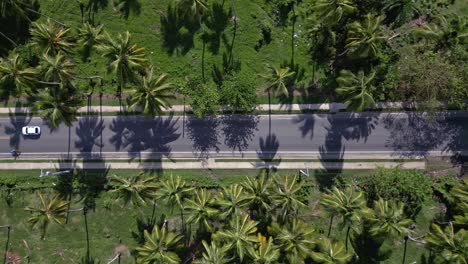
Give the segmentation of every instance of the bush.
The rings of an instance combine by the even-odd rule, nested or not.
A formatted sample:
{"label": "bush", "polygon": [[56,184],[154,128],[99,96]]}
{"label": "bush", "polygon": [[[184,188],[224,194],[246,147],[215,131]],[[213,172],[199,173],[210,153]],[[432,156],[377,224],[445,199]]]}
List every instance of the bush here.
{"label": "bush", "polygon": [[357,178],[358,184],[367,194],[368,203],[371,204],[380,197],[386,200],[396,200],[405,203],[405,210],[408,215],[414,218],[420,210],[424,202],[431,197],[432,189],[432,182],[426,175],[419,171],[415,170],[403,170],[398,168],[390,169],[379,168],[373,175]]}
{"label": "bush", "polygon": [[216,114],[219,109],[219,94],[218,89],[215,83],[211,82],[204,83],[201,79],[196,78],[189,81],[185,89],[185,93],[191,98],[191,104],[192,110],[196,117],[201,118],[210,115]]}
{"label": "bush", "polygon": [[247,74],[243,72],[240,72],[228,77],[223,83],[221,87],[221,96],[220,101],[222,105],[226,106],[225,110],[229,111],[233,113],[235,112],[244,113],[253,111],[256,105],[257,96],[256,95],[256,84],[254,79],[251,74]]}

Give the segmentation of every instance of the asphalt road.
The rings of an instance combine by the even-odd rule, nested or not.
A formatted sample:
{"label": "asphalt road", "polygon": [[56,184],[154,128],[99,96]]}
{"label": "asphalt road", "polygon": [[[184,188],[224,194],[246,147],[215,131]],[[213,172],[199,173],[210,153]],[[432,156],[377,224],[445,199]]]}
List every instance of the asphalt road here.
{"label": "asphalt road", "polygon": [[[329,158],[339,158],[347,152],[389,153],[407,155],[423,155],[430,151],[468,151],[468,112],[443,112],[430,116],[420,113],[369,113],[357,114],[347,113],[327,114],[273,115],[270,119],[267,115],[257,116],[234,115],[213,117],[200,120],[191,117],[167,116],[151,120],[138,116],[102,117],[96,116],[82,117],[69,128],[63,125],[53,131],[40,118],[14,117],[0,118],[0,153],[7,153],[14,148],[19,149],[23,154],[30,153],[43,154],[58,153],[67,153],[70,146],[70,151],[87,157],[93,153],[116,153],[121,156],[135,157],[139,153],[151,152],[160,157],[171,156],[180,152],[192,157],[225,153],[257,153],[264,158],[271,158],[277,153],[285,152],[289,153],[316,152]],[[42,127],[42,135],[38,138],[26,138],[21,135],[21,128],[26,125],[37,125]]]}

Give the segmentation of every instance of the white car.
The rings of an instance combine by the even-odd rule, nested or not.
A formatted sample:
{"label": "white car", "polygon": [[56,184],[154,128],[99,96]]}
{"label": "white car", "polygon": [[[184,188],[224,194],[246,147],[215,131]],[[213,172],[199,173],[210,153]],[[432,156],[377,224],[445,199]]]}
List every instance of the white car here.
{"label": "white car", "polygon": [[41,134],[41,130],[39,126],[26,126],[22,127],[22,134],[25,136],[39,136]]}

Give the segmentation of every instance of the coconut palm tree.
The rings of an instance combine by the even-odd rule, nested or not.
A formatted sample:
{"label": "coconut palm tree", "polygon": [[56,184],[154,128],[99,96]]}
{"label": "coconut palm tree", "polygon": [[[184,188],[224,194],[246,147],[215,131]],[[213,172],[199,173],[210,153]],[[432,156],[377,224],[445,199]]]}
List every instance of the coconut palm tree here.
{"label": "coconut palm tree", "polygon": [[177,207],[180,211],[180,215],[182,224],[182,228],[185,229],[184,216],[183,212],[185,201],[191,196],[194,189],[193,187],[189,187],[185,181],[179,176],[173,176],[172,173],[169,177],[169,179],[161,181],[161,187],[155,192],[155,196],[156,200],[160,201],[168,206],[168,207],[173,208]]}
{"label": "coconut palm tree", "polygon": [[109,66],[107,68],[108,72],[116,75],[118,85],[117,94],[120,100],[122,91],[129,82],[135,82],[137,79],[137,73],[143,70],[147,60],[144,53],[144,48],[140,48],[137,44],[132,44],[130,40],[130,34],[128,31],[123,34],[119,34],[116,40],[112,39],[109,34],[105,34],[101,44],[97,45],[97,49],[105,59],[106,57]]}
{"label": "coconut palm tree", "polygon": [[213,207],[214,203],[214,199],[211,192],[205,189],[195,190],[194,198],[186,200],[184,208],[188,215],[187,223],[191,224],[198,223],[200,232],[206,231],[211,232],[213,231],[213,227],[211,221],[218,215],[219,211]]}
{"label": "coconut palm tree", "polygon": [[60,51],[66,54],[70,54],[75,45],[72,40],[70,29],[56,23],[48,19],[46,23],[34,22],[30,30],[32,46],[38,48],[42,52],[47,54],[53,56],[57,55]]}
{"label": "coconut palm tree", "polygon": [[28,67],[18,54],[12,54],[6,58],[0,58],[0,87],[4,89],[3,93],[8,96],[12,96],[17,98],[24,94],[31,94],[36,82],[38,77],[37,72],[33,69]]}
{"label": "coconut palm tree", "polygon": [[468,262],[466,256],[468,256],[468,236],[466,230],[462,229],[455,233],[454,231],[453,224],[450,222],[447,227],[443,230],[439,225],[435,224],[431,224],[431,231],[425,239],[427,243],[426,246],[431,250],[436,253],[437,258],[442,259],[444,263],[467,264]]}
{"label": "coconut palm tree", "polygon": [[468,38],[468,22],[466,18],[461,16],[453,15],[450,20],[443,16],[438,16],[434,19],[432,23],[424,25],[413,30],[414,35],[425,38],[426,39],[435,42],[435,49],[437,50],[446,49],[454,46],[460,43],[465,43]]}
{"label": "coconut palm tree", "polygon": [[75,68],[76,64],[63,53],[59,52],[54,56],[43,54],[39,69],[41,77],[45,83],[50,83],[54,86],[59,86],[65,89],[69,89],[73,88],[73,82],[75,79]]}
{"label": "coconut palm tree", "polygon": [[407,237],[411,231],[408,227],[412,224],[412,220],[405,217],[404,210],[404,204],[400,202],[397,203],[393,201],[387,201],[380,198],[379,200],[374,202],[374,209],[372,213],[368,219],[372,225],[369,231],[371,235],[378,237],[389,238],[394,238],[404,236],[405,240],[404,248],[403,261],[402,263],[405,263],[407,245],[408,239]]}
{"label": "coconut palm tree", "polygon": [[144,177],[144,173],[142,172],[137,175],[127,178],[125,178],[120,176],[114,175],[109,178],[109,184],[114,188],[110,191],[117,194],[119,198],[123,200],[125,206],[129,204],[136,206],[146,206],[148,201],[154,199],[154,194],[158,187],[155,181],[157,177]]}
{"label": "coconut palm tree", "polygon": [[288,263],[301,263],[309,254],[311,249],[315,243],[314,237],[315,231],[310,225],[303,221],[296,218],[294,218],[290,221],[288,221],[285,225],[281,226],[275,223],[268,230],[274,235],[276,244],[278,244],[282,253],[286,258]]}
{"label": "coconut palm tree", "polygon": [[327,25],[333,25],[337,23],[342,19],[343,15],[354,13],[357,9],[353,0],[319,0],[313,2],[312,10],[316,11],[316,16],[326,21]]}
{"label": "coconut palm tree", "polygon": [[278,246],[274,244],[273,237],[266,238],[259,233],[257,237],[258,243],[255,248],[252,252],[250,252],[251,263],[258,264],[276,264],[280,256],[280,251]]}
{"label": "coconut palm tree", "polygon": [[257,222],[249,219],[249,215],[244,215],[236,215],[229,223],[228,227],[217,232],[213,236],[214,241],[222,243],[226,246],[229,251],[231,251],[238,261],[242,262],[248,253],[252,251],[254,247],[254,243],[258,242],[255,235],[257,232]]}
{"label": "coconut palm tree", "polygon": [[468,179],[464,179],[456,184],[452,189],[451,192],[455,199],[453,203],[456,209],[462,213],[463,212],[467,212],[468,210]]}
{"label": "coconut palm tree", "polygon": [[288,96],[289,92],[287,87],[290,77],[296,74],[288,68],[290,67],[282,68],[267,66],[267,73],[260,76],[265,80],[266,84],[266,90],[270,97],[270,92],[278,96],[283,95]]}
{"label": "coconut palm tree", "polygon": [[53,128],[58,128],[62,122],[70,128],[74,120],[75,121],[78,114],[78,109],[81,104],[81,100],[77,97],[60,90],[47,88],[47,89],[41,92],[37,98],[35,102],[34,106],[36,110],[40,110],[40,116],[45,120],[49,121]]}
{"label": "coconut palm tree", "polygon": [[27,8],[30,8],[35,1],[25,0],[1,0],[0,3],[0,17],[12,17],[23,18],[27,18]]}
{"label": "coconut palm tree", "polygon": [[227,257],[227,248],[218,246],[215,242],[212,241],[210,245],[204,240],[202,242],[204,248],[204,252],[202,254],[202,258],[193,262],[196,264],[226,264],[231,263],[231,259]]}
{"label": "coconut palm tree", "polygon": [[158,76],[155,74],[152,67],[150,67],[143,78],[141,85],[137,85],[135,89],[132,90],[132,94],[130,98],[130,108],[133,109],[140,107],[143,114],[146,116],[153,118],[158,115],[162,112],[163,108],[168,108],[169,105],[166,99],[173,98],[173,94],[168,94],[173,87],[171,83],[167,82],[168,74],[162,74]]}
{"label": "coconut palm tree", "polygon": [[336,93],[340,96],[344,97],[347,108],[351,111],[362,111],[367,108],[373,107],[375,104],[372,93],[376,89],[372,84],[375,76],[375,72],[371,72],[367,77],[363,71],[359,71],[357,75],[352,72],[348,70],[341,70],[339,76],[336,80],[338,83],[338,88],[336,88]]}
{"label": "coconut palm tree", "polygon": [[330,213],[330,224],[328,234],[330,236],[331,229],[334,217],[338,217],[340,223],[342,227],[347,227],[346,238],[345,237],[346,252],[348,249],[348,243],[350,230],[354,227],[361,222],[363,213],[366,213],[366,201],[363,192],[354,190],[352,187],[348,187],[344,190],[340,190],[334,185],[331,190],[324,194],[320,202],[325,209]]}
{"label": "coconut palm tree", "polygon": [[228,187],[223,187],[223,190],[219,194],[216,200],[217,203],[220,207],[220,217],[224,219],[231,219],[235,215],[239,214],[246,208],[248,204],[248,200],[247,193],[243,186],[238,184],[233,184]]}
{"label": "coconut palm tree", "polygon": [[102,41],[104,36],[104,31],[103,26],[102,24],[97,26],[96,27],[87,22],[86,22],[82,24],[82,25],[78,30],[77,38],[77,42],[79,46],[83,48],[83,58],[86,59],[90,56],[92,50],[95,49],[98,44]]}
{"label": "coconut palm tree", "polygon": [[275,189],[277,190],[273,196],[274,204],[276,205],[275,209],[279,211],[277,215],[277,221],[282,224],[292,217],[295,217],[300,209],[306,206],[303,202],[298,199],[298,194],[301,190],[303,186],[301,182],[299,182],[297,174],[293,176],[278,176],[274,177]]}
{"label": "coconut palm tree", "polygon": [[181,263],[181,259],[176,252],[182,247],[182,235],[173,232],[169,232],[167,228],[163,226],[162,228],[155,227],[150,234],[146,229],[144,232],[145,242],[143,246],[136,248],[137,256],[137,263],[148,264],[155,264],[159,263],[176,264]]}
{"label": "coconut palm tree", "polygon": [[354,55],[359,58],[373,58],[377,56],[379,52],[379,45],[385,40],[385,36],[383,35],[381,27],[382,17],[376,17],[370,14],[365,16],[364,21],[360,22],[356,21],[351,24],[346,41],[346,45],[345,47],[350,54]]}
{"label": "coconut palm tree", "polygon": [[41,239],[44,240],[48,228],[51,223],[56,223],[60,225],[64,224],[66,220],[66,215],[69,202],[61,200],[58,195],[55,195],[51,198],[46,198],[40,193],[38,193],[38,196],[40,203],[38,207],[26,207],[24,210],[31,212],[33,214],[26,220],[31,226],[33,228],[39,228],[41,235]]}
{"label": "coconut palm tree", "polygon": [[386,21],[393,24],[396,28],[400,26],[407,22],[420,13],[418,8],[418,4],[416,1],[408,0],[385,0],[384,3],[383,10],[385,13]]}
{"label": "coconut palm tree", "polygon": [[318,263],[333,264],[344,264],[349,262],[352,258],[352,254],[347,253],[344,249],[344,245],[341,241],[337,241],[333,242],[327,238],[321,238],[318,244],[318,251],[311,252],[311,256],[314,261]]}

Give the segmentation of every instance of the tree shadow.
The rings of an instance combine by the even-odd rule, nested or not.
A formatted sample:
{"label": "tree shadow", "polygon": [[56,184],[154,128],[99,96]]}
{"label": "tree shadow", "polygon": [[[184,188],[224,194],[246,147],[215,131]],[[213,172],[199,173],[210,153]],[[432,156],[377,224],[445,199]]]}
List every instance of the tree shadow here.
{"label": "tree shadow", "polygon": [[392,148],[395,152],[396,155],[408,157],[421,156],[426,156],[429,151],[434,150],[444,145],[451,129],[444,114],[440,114],[436,113],[432,116],[424,113],[410,112],[405,113],[406,118],[397,118],[393,115],[386,115],[383,119],[383,124],[390,134],[386,142],[386,146]]}
{"label": "tree shadow", "polygon": [[294,118],[293,121],[294,124],[301,124],[299,127],[301,134],[302,138],[304,138],[309,134],[310,134],[310,138],[312,141],[314,134],[314,129],[316,118],[316,116],[312,114],[302,114],[304,115],[299,115]]}
{"label": "tree shadow", "polygon": [[107,176],[110,170],[110,164],[106,164],[105,160],[99,155],[94,155],[89,159],[93,159],[93,162],[83,163],[82,167],[75,170],[75,172],[78,188],[78,192],[80,196],[80,202],[81,200],[86,208],[95,210],[96,206],[96,200],[99,196],[101,192],[105,190],[105,187],[108,181]]}
{"label": "tree shadow", "polygon": [[275,158],[277,153],[279,149],[280,144],[278,140],[276,135],[274,134],[267,134],[266,138],[260,137],[259,144],[260,150],[257,150],[257,157],[263,162],[256,165],[262,168],[262,171],[265,171],[269,177],[271,171],[274,172],[278,169],[277,168],[281,162],[281,158]]}
{"label": "tree shadow", "polygon": [[219,134],[218,130],[219,120],[214,116],[209,116],[200,119],[195,117],[190,117],[187,121],[187,131],[188,137],[192,142],[192,151],[197,155],[199,159],[203,159],[209,157],[209,152],[213,150],[219,152],[218,144],[219,144],[218,138]]}
{"label": "tree shadow", "polygon": [[450,112],[445,115],[446,124],[449,123],[448,127],[445,138],[449,138],[448,139],[444,148],[444,151],[448,152],[457,153],[461,151],[468,151],[468,122],[466,121],[466,117],[461,116],[456,112]]}
{"label": "tree shadow", "polygon": [[99,9],[103,10],[104,9],[108,6],[108,0],[88,0],[88,3],[87,3],[85,8],[88,13],[88,20],[90,24],[94,25],[95,23],[95,15],[99,10]]}
{"label": "tree shadow", "polygon": [[103,146],[100,140],[102,133],[105,128],[104,121],[96,115],[91,115],[79,119],[78,125],[75,130],[76,134],[78,138],[75,142],[75,147],[79,149],[81,158],[88,159],[93,155],[93,150],[94,146],[98,146],[101,150]]}
{"label": "tree shadow", "polygon": [[365,226],[361,233],[353,233],[351,239],[351,243],[353,247],[358,258],[353,259],[352,264],[358,264],[379,263],[388,259],[389,259],[392,254],[392,249],[385,250],[381,249],[385,239],[379,238],[374,238],[369,232],[369,228]]}
{"label": "tree shadow", "polygon": [[[159,117],[155,119],[151,119],[141,116],[128,118],[124,116],[119,116],[112,121],[110,128],[114,133],[110,140],[117,150],[126,149],[131,160],[137,159],[142,162],[142,157],[141,152],[150,152],[146,159],[146,163],[142,164],[142,168],[146,171],[156,163],[160,164],[163,157],[171,159],[171,154],[172,148],[168,145],[172,142],[175,141],[180,137],[180,133],[177,133],[178,128],[177,123],[179,119],[172,115],[165,117]],[[160,174],[162,168],[156,170]]]}
{"label": "tree shadow", "polygon": [[223,33],[229,23],[229,20],[231,12],[230,10],[225,10],[222,4],[218,3],[213,3],[211,6],[210,15],[206,17],[205,24],[207,28],[207,32],[203,35],[205,36],[205,40],[208,44],[208,47],[211,53],[218,54],[222,38],[227,43],[227,38]]}
{"label": "tree shadow", "polygon": [[229,56],[227,52],[225,51],[222,56],[222,62],[221,67],[215,64],[212,65],[212,75],[214,82],[220,86],[221,86],[226,76],[234,72],[239,72],[241,69],[241,61],[232,56],[230,59]]}
{"label": "tree shadow", "polygon": [[124,19],[128,19],[128,18],[130,14],[131,13],[135,15],[139,15],[141,12],[141,4],[139,0],[113,0],[113,5],[115,9],[119,12]]}
{"label": "tree shadow", "polygon": [[171,5],[168,5],[166,14],[160,18],[161,26],[161,33],[163,38],[162,45],[166,50],[168,54],[173,55],[174,53],[184,55],[192,48],[194,47],[194,35],[198,28],[199,27],[195,27],[187,21],[178,8]]}
{"label": "tree shadow", "polygon": [[324,145],[320,146],[319,149],[320,161],[324,169],[318,176],[316,173],[316,179],[321,189],[329,188],[334,184],[336,176],[337,176],[343,171],[343,161],[346,147],[343,141],[357,141],[364,140],[365,143],[378,122],[378,116],[373,114],[345,113],[339,113],[335,114],[328,114],[327,117],[328,124],[325,128],[327,132]]}
{"label": "tree shadow", "polygon": [[28,112],[27,108],[23,108],[21,103],[17,102],[15,106],[15,112],[13,113],[9,110],[9,117],[11,126],[5,126],[4,131],[10,137],[9,142],[9,146],[14,149],[19,149],[22,136],[22,127],[27,125],[31,122],[32,118],[32,114]]}
{"label": "tree shadow", "polygon": [[73,185],[74,179],[74,175],[73,171],[76,166],[76,160],[70,159],[65,155],[64,155],[55,162],[59,165],[54,169],[58,172],[64,172],[70,169],[70,172],[64,173],[57,176],[57,181],[54,188],[60,196],[64,199],[70,199],[73,194],[74,190]]}
{"label": "tree shadow", "polygon": [[226,115],[222,117],[223,128],[222,128],[225,139],[224,141],[225,145],[232,149],[233,152],[237,150],[237,151],[242,152],[247,149],[254,136],[255,131],[259,131],[258,130],[257,126],[259,122],[259,117],[255,115]]}

